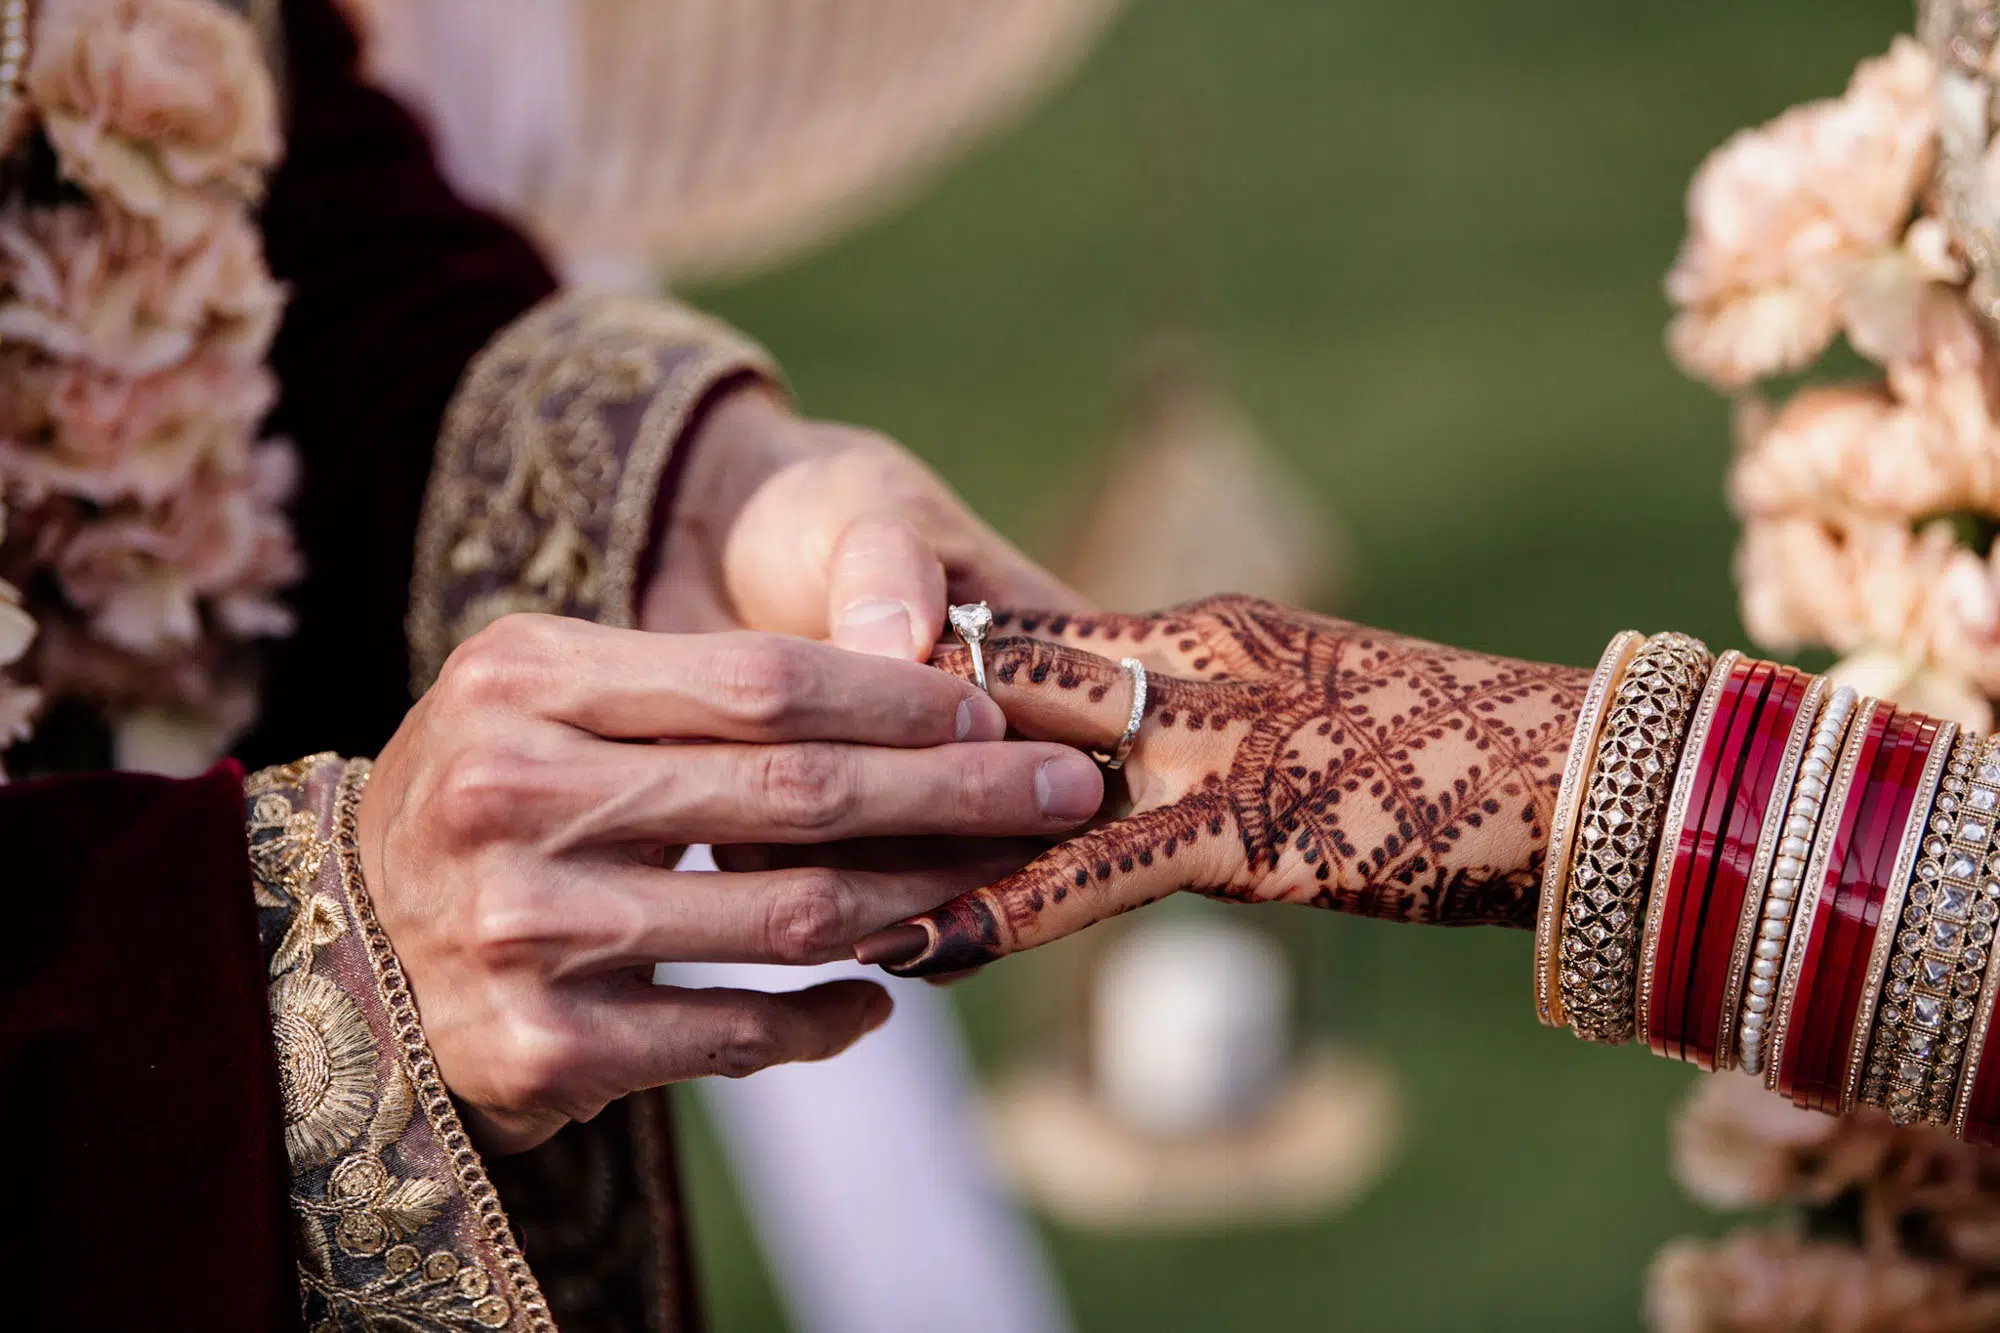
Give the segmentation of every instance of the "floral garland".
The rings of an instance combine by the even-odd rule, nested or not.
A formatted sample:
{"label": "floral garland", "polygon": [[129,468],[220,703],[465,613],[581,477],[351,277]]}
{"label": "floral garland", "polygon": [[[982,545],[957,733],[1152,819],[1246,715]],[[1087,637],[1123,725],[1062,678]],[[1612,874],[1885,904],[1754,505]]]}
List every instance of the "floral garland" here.
{"label": "floral garland", "polygon": [[[1924,46],[1904,35],[1881,57],[1863,62],[1842,97],[1802,105],[1730,139],[1701,165],[1688,193],[1689,235],[1666,283],[1676,313],[1667,340],[1683,369],[1719,388],[1739,393],[1738,450],[1728,489],[1744,528],[1737,564],[1742,614],[1751,637],[1774,653],[1821,645],[1846,657],[1834,673],[1858,687],[1989,731],[2000,686],[2000,559],[1989,546],[2000,503],[2000,356],[1974,305],[1972,268],[1947,224],[1933,183],[1939,154],[1938,73]],[[1776,407],[1750,391],[1763,378],[1806,371],[1840,337],[1882,373],[1870,383],[1811,384]]]}
{"label": "floral garland", "polygon": [[[2000,152],[1958,121],[1989,122],[1986,85],[2000,77],[2000,6],[1930,0],[1922,7],[1926,45],[1906,36],[1858,67],[1843,96],[1798,106],[1727,141],[1701,165],[1688,191],[1689,234],[1668,278],[1670,351],[1688,373],[1737,396],[1738,446],[1728,490],[1744,530],[1736,564],[1743,620],[1752,637],[1775,653],[1824,646],[1844,656],[1833,672],[1863,690],[1991,731],[2000,682],[2000,319],[1989,240],[1969,224],[1968,199],[2000,201]],[[1658,1333],[1767,1333],[1810,1327],[1865,1333],[1943,1333],[2000,1327],[2000,1150],[1973,1147],[1865,1110],[1840,1121],[1789,1107],[1743,1078],[1705,1078],[1675,1127],[1676,1170],[1692,1196],[1722,1210],[1788,1204],[1810,1229],[1747,1230],[1718,1242],[1676,1241],[1657,1258],[1648,1284],[1648,1318]],[[1760,381],[1810,371],[1838,337],[1880,372],[1866,383],[1809,383],[1775,405],[1754,392]],[[1963,20],[1989,43],[1974,49],[1957,38]]]}
{"label": "floral garland", "polygon": [[257,438],[276,391],[264,362],[285,298],[268,270],[252,212],[280,152],[276,91],[250,23],[213,0],[38,0],[21,89],[26,114],[11,143],[0,142],[0,750],[27,738],[56,704],[72,700],[106,721],[118,765],[179,773],[200,769],[253,719],[255,692],[252,641],[289,633],[291,618],[275,596],[301,569],[283,508],[297,471],[290,446]]}

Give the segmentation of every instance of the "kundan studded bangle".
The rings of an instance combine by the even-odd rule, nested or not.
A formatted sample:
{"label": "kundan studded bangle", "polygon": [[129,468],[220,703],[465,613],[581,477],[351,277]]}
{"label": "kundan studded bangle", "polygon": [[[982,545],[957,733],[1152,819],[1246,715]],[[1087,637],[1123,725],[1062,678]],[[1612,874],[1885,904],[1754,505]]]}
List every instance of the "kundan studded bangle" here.
{"label": "kundan studded bangle", "polygon": [[[1854,1019],[1849,1071],[1839,1109],[1844,1112],[1863,1102],[1884,1105],[1891,1052],[1899,1045],[1901,1026],[1908,1017],[1909,981],[1903,978],[1891,996],[1890,962],[1896,955],[1898,938],[1905,929],[1922,928],[1927,908],[1911,908],[1909,897],[1915,868],[1948,761],[1959,739],[1957,725],[1918,719],[1925,731],[1920,740],[1922,764],[1903,819],[1902,835],[1893,863],[1878,877],[1884,891]],[[1940,1015],[1926,1005],[1926,1027],[1936,1029]]]}
{"label": "kundan studded bangle", "polygon": [[[1968,1140],[1990,1144],[2000,1142],[2000,1057],[1988,1049],[1993,1038],[1996,991],[2000,991],[2000,949],[1987,945],[1989,958],[1982,986],[1974,996],[1966,991],[1962,980],[1955,980],[1949,1013],[1952,1019],[1969,1019],[1971,1027],[1966,1066],[1952,1121],[1955,1132]],[[1990,739],[1964,775],[1948,774],[1938,805],[1940,815],[1964,821],[1968,818],[1992,824],[2000,820],[2000,751]],[[1995,854],[2000,835],[1989,841],[1985,875],[1968,911],[1975,926],[1983,925],[1990,931],[2000,919],[2000,855]],[[1933,830],[1937,831],[1942,820],[1934,817]],[[1968,1007],[1959,1003],[1967,999],[1976,1001]]]}

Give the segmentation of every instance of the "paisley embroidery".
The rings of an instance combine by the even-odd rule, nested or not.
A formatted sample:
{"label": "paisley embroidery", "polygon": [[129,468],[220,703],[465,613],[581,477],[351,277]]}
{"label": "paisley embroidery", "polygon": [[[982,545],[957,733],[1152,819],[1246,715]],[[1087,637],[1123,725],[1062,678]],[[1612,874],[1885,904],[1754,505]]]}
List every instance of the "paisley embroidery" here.
{"label": "paisley embroidery", "polygon": [[672,303],[574,291],[554,296],[508,327],[470,365],[446,417],[419,527],[408,629],[416,691],[426,688],[453,646],[500,616],[525,610],[571,615],[615,626],[630,626],[666,464],[691,415],[711,389],[732,375],[777,375],[764,350],[718,321]]}

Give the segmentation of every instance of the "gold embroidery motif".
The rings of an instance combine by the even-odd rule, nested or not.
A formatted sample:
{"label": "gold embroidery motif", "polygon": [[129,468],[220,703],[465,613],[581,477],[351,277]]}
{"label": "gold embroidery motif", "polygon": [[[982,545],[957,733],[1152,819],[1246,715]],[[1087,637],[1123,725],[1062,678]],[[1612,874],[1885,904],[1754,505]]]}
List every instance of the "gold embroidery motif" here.
{"label": "gold embroidery motif", "polygon": [[245,791],[256,899],[268,953],[269,991],[293,1177],[291,1200],[298,1236],[301,1305],[313,1330],[444,1330],[509,1329],[553,1333],[546,1301],[515,1244],[507,1218],[436,1071],[409,990],[360,877],[353,819],[370,766],[319,756],[247,778]]}
{"label": "gold embroidery motif", "polygon": [[346,1147],[369,1121],[375,1086],[376,1045],[360,1012],[336,983],[306,971],[289,971],[270,986],[270,1002],[285,1111],[285,1139],[288,1156],[296,1171],[324,1165]]}
{"label": "gold embroidery motif", "polygon": [[419,529],[408,629],[415,690],[427,688],[453,646],[497,618],[518,611],[541,611],[630,626],[659,489],[672,450],[704,395],[730,375],[776,373],[763,350],[724,325],[676,304],[609,295],[566,293],[544,302],[501,333],[472,363],[446,416]]}

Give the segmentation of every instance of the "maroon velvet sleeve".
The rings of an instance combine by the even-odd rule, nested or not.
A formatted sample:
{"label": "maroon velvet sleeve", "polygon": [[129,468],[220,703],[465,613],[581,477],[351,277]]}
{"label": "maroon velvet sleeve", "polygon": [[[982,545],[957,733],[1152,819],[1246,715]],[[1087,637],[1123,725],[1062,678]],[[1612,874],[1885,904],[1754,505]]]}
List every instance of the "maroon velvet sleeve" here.
{"label": "maroon velvet sleeve", "polygon": [[8,1190],[21,1225],[7,1244],[4,1326],[27,1328],[278,1329],[299,1323],[279,1094],[245,842],[241,772],[226,764],[196,781],[104,774],[0,787],[0,881],[8,915],[0,946],[0,1138],[8,1147]]}
{"label": "maroon velvet sleeve", "polygon": [[294,518],[309,572],[290,599],[299,614],[300,631],[268,654],[264,719],[241,751],[253,768],[317,750],[376,753],[409,705],[409,663],[403,630],[417,521],[445,406],[468,362],[495,333],[554,290],[556,280],[529,241],[505,223],[460,201],[441,178],[421,128],[396,102],[359,79],[354,37],[328,0],[286,0],[290,110],[286,161],[272,181],[263,224],[271,268],[291,289],[291,303],[271,358],[284,394],[270,428],[296,442],[305,466]]}

